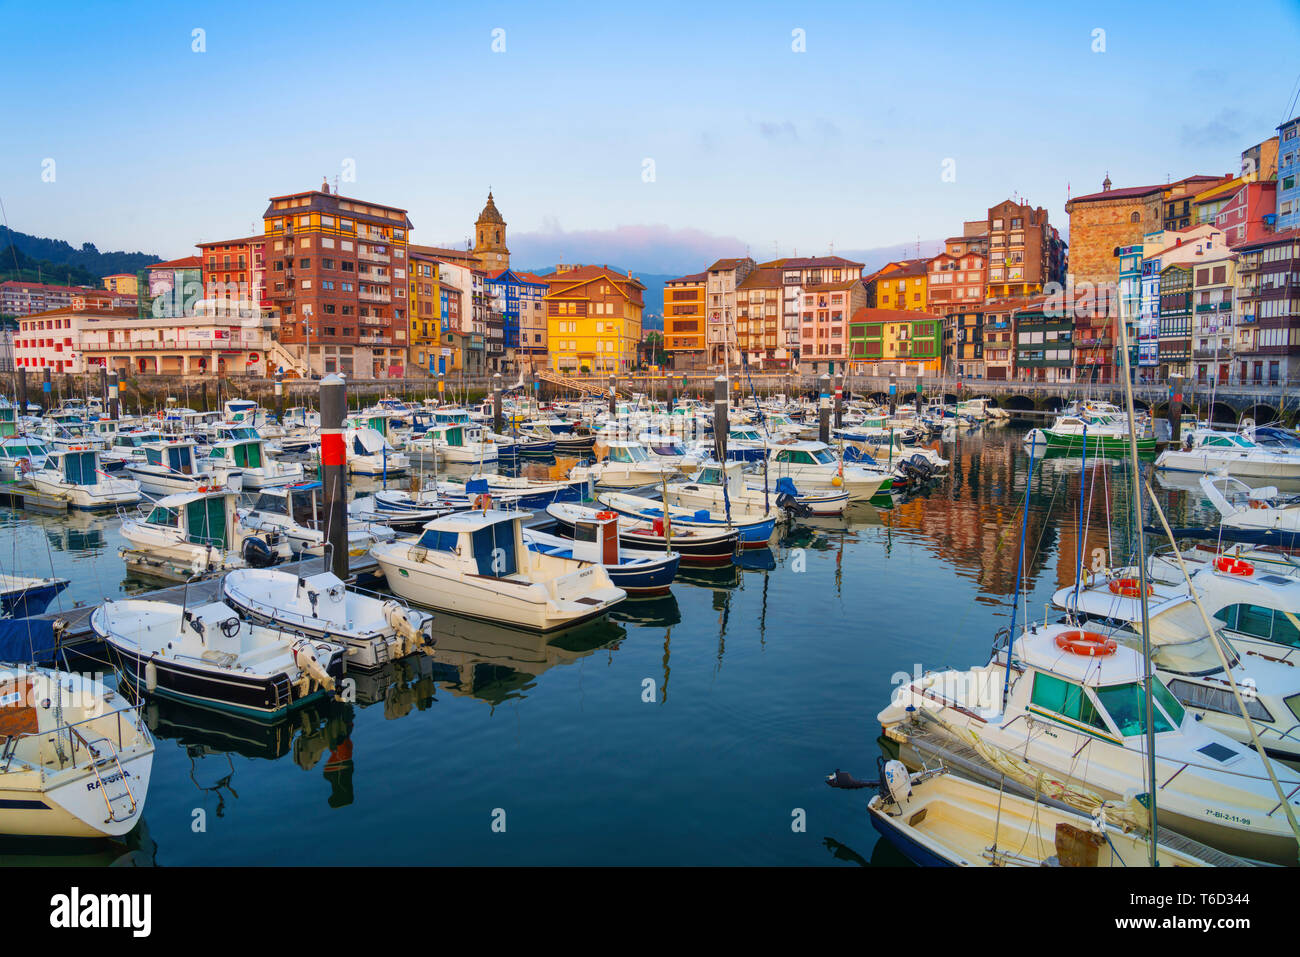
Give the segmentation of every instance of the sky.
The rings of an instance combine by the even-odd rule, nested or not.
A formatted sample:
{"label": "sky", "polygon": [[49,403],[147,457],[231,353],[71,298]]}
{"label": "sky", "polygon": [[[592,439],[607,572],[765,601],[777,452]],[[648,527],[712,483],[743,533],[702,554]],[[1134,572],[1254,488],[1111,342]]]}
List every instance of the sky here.
{"label": "sky", "polygon": [[8,101],[0,111],[0,201],[11,229],[98,247],[190,256],[195,243],[258,232],[268,197],[339,181],[342,194],[408,208],[417,243],[463,245],[490,187],[508,224],[513,263],[528,269],[563,262],[606,262],[657,274],[700,271],[720,255],[845,254],[944,238],[1009,196],[1044,206],[1064,233],[1066,196],[1095,192],[1108,172],[1117,187],[1238,169],[1241,150],[1266,138],[1293,113],[1300,74],[1300,0],[1256,0],[1244,20],[1220,3],[656,3],[351,3],[31,2],[0,0],[0,79]]}

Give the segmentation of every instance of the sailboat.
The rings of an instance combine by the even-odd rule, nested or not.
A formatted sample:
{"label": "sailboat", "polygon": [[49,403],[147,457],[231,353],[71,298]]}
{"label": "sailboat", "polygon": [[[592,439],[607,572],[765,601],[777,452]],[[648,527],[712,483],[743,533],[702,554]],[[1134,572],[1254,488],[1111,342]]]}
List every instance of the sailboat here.
{"label": "sailboat", "polygon": [[132,829],[142,817],[156,745],[138,710],[115,691],[86,675],[23,665],[7,665],[0,668],[0,733],[3,737],[3,752],[0,756],[0,834],[11,835],[90,838],[122,836]]}

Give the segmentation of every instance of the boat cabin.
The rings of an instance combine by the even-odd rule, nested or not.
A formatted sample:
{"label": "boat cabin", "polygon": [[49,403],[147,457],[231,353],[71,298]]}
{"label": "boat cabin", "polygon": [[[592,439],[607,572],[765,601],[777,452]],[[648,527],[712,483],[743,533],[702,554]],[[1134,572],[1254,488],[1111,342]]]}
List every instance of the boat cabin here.
{"label": "boat cabin", "polygon": [[262,490],[253,504],[253,511],[284,516],[297,524],[310,529],[319,531],[324,529],[326,515],[321,497],[323,487],[321,482],[313,481],[289,486]]}
{"label": "boat cabin", "polygon": [[91,449],[75,448],[67,450],[55,452],[52,457],[64,482],[71,485],[92,486],[99,484],[102,479],[99,469],[98,453]]}
{"label": "boat cabin", "polygon": [[143,522],[149,525],[177,529],[188,543],[213,547],[225,552],[234,546],[235,493],[222,491],[190,492],[166,496],[158,500]]}
{"label": "boat cabin", "polygon": [[194,475],[198,471],[195,459],[195,442],[187,441],[161,442],[144,446],[145,458],[148,465],[171,472],[186,475]]}
{"label": "boat cabin", "polygon": [[265,456],[263,450],[263,441],[259,438],[232,441],[222,441],[213,445],[208,457],[210,462],[238,468],[261,469],[265,464]]}
{"label": "boat cabin", "polygon": [[516,575],[524,563],[519,559],[524,550],[520,528],[522,520],[531,517],[531,513],[512,511],[486,510],[455,513],[435,520],[426,525],[414,548],[458,556],[460,563],[473,571],[469,573],[487,577],[500,578]]}

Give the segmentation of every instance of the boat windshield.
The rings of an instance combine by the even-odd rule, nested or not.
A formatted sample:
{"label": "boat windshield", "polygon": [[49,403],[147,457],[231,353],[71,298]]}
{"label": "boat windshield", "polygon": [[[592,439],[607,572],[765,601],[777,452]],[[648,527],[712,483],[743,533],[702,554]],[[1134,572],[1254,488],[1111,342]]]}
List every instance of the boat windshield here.
{"label": "boat windshield", "polygon": [[828,449],[820,449],[813,452],[814,460],[819,464],[835,464],[837,460],[833,452]]}
{"label": "boat windshield", "polygon": [[146,521],[150,524],[171,527],[178,527],[179,521],[179,512],[177,509],[160,506],[156,506],[150,513]]}
{"label": "boat windshield", "polygon": [[[1125,737],[1146,734],[1146,700],[1142,683],[1133,682],[1123,684],[1096,688],[1096,693],[1098,701],[1110,717],[1121,735]],[[1157,678],[1151,677],[1155,701],[1160,707],[1153,709],[1156,733],[1171,731],[1181,724],[1184,713],[1183,707]]]}

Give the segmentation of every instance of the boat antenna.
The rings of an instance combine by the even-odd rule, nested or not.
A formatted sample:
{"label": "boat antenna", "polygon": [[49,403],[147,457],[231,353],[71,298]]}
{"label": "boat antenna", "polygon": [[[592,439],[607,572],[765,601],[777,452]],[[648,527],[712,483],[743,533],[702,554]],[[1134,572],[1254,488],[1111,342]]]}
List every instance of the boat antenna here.
{"label": "boat antenna", "polygon": [[1120,320],[1119,325],[1123,363],[1124,385],[1131,463],[1131,484],[1138,570],[1138,588],[1141,611],[1143,651],[1147,764],[1147,785],[1150,803],[1149,854],[1149,865],[1154,867],[1158,866],[1157,855],[1156,758],[1152,687],[1151,646],[1149,624],[1148,580],[1142,513],[1142,496],[1128,339],[1126,323]]}

